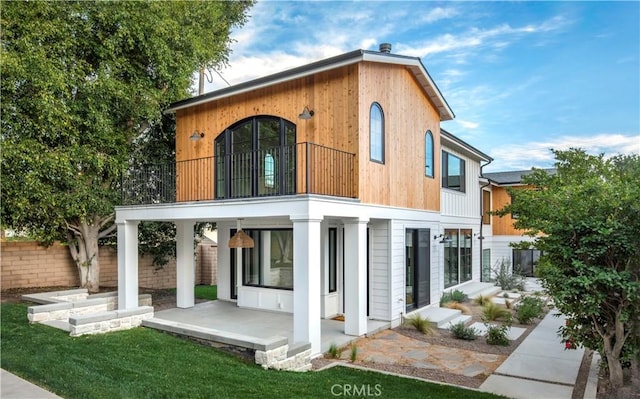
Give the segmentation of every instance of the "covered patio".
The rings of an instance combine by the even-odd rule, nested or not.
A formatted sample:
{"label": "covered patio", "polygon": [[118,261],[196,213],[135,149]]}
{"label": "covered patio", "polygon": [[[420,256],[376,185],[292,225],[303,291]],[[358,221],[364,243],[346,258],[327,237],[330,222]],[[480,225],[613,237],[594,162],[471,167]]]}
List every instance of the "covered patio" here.
{"label": "covered patio", "polygon": [[[293,314],[288,313],[240,308],[233,302],[218,300],[196,304],[190,308],[175,308],[156,312],[153,318],[142,322],[144,326],[171,332],[177,334],[202,339],[205,335],[212,342],[254,349],[261,346],[285,341],[291,346],[294,342],[293,326],[294,328]],[[359,337],[345,334],[345,323],[337,320],[322,319],[320,323],[321,329],[321,353],[327,352],[332,344],[343,346]],[[389,322],[367,320],[367,335],[389,327]]]}

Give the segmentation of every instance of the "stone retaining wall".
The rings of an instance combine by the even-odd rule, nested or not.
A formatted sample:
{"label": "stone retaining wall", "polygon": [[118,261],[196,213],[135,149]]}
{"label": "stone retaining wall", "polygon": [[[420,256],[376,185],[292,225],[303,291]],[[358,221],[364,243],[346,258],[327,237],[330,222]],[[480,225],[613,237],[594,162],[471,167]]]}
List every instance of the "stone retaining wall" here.
{"label": "stone retaining wall", "polygon": [[[49,303],[42,305],[29,306],[27,316],[30,323],[39,323],[54,320],[66,321],[73,317],[96,314],[97,313],[115,310],[117,307],[117,292],[85,296],[86,299],[76,299],[69,301],[60,300],[60,298],[72,297],[81,298],[83,293],[77,293],[70,295],[56,295],[55,291],[50,298],[53,303]],[[139,295],[139,302],[140,306],[151,306],[151,295],[147,294]],[[45,294],[35,294],[41,296],[45,297]],[[25,299],[30,299],[28,295]]]}
{"label": "stone retaining wall", "polygon": [[99,334],[129,329],[141,326],[143,320],[153,318],[154,314],[152,306],[141,306],[133,309],[107,311],[89,315],[85,315],[69,318],[70,336],[76,337],[77,336]]}
{"label": "stone retaining wall", "polygon": [[270,369],[294,371],[306,371],[310,370],[312,366],[311,361],[311,343],[294,346],[290,350],[289,345],[282,346],[272,349],[263,351],[259,350],[255,350],[255,362],[260,365],[265,369]]}

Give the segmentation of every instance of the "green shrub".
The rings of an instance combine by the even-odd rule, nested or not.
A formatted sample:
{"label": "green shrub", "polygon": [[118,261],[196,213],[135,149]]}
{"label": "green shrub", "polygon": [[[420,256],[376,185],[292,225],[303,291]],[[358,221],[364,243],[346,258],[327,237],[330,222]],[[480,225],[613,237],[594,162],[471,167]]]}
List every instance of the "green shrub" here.
{"label": "green shrub", "polygon": [[331,343],[328,353],[330,358],[339,358],[340,354],[340,351],[338,347],[335,343]]}
{"label": "green shrub", "polygon": [[519,322],[523,324],[528,324],[535,319],[541,317],[544,313],[544,302],[540,298],[532,296],[528,296],[523,298],[518,305],[516,312],[516,316]]}
{"label": "green shrub", "polygon": [[434,330],[433,324],[428,318],[424,317],[419,314],[415,314],[410,317],[405,319],[404,324],[414,327],[414,328],[424,334],[429,335],[433,334]]}
{"label": "green shrub", "polygon": [[478,337],[478,332],[475,328],[466,326],[463,321],[452,325],[449,328],[449,329],[454,337],[458,339],[469,340],[474,340]]}
{"label": "green shrub", "polygon": [[500,286],[502,290],[511,290],[515,289],[523,291],[525,283],[524,277],[518,267],[511,270],[511,262],[504,258],[497,262],[492,270],[494,274],[494,281],[496,286]]}
{"label": "green shrub", "polygon": [[468,301],[468,296],[463,292],[459,290],[454,290],[452,291],[443,293],[440,302],[440,306],[443,307],[446,303],[451,302],[459,302],[459,303]]}
{"label": "green shrub", "polygon": [[482,318],[485,322],[494,321],[500,319],[506,320],[511,318],[511,313],[506,309],[492,302],[488,302],[485,306],[482,307]]}
{"label": "green shrub", "polygon": [[491,345],[509,346],[510,342],[507,333],[510,326],[507,324],[499,325],[493,325],[487,324],[487,331],[486,342]]}
{"label": "green shrub", "polygon": [[354,344],[352,344],[350,354],[350,358],[351,362],[355,362],[357,359],[358,351],[358,347]]}
{"label": "green shrub", "polygon": [[491,302],[491,296],[481,295],[477,296],[479,297],[474,298],[473,302],[478,305],[483,306]]}

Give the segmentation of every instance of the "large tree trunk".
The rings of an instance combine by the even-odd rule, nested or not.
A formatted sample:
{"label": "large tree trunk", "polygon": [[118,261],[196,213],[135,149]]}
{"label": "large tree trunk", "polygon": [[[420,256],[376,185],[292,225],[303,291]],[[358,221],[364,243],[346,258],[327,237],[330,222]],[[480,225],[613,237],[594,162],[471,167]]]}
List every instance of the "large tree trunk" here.
{"label": "large tree trunk", "polygon": [[92,220],[87,219],[74,223],[67,223],[69,231],[68,238],[68,244],[71,255],[78,269],[80,281],[80,287],[85,288],[91,293],[98,292],[100,286],[99,239],[105,237],[111,233],[115,228],[114,224],[103,230],[102,229],[112,221],[113,215],[102,217],[95,215]]}
{"label": "large tree trunk", "polygon": [[621,319],[620,309],[616,315],[614,325],[607,327],[610,329],[602,336],[603,340],[603,345],[604,355],[607,363],[609,374],[609,380],[612,390],[618,392],[623,386],[624,382],[624,378],[621,360],[622,349],[629,334],[625,334],[625,326]]}

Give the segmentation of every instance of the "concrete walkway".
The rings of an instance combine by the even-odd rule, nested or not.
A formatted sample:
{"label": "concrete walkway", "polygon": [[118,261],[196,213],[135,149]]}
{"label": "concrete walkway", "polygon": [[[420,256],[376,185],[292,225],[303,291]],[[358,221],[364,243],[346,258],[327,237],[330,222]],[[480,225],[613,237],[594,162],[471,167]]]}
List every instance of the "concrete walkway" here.
{"label": "concrete walkway", "polygon": [[3,369],[0,369],[0,398],[5,399],[61,399],[60,397],[33,384]]}
{"label": "concrete walkway", "polygon": [[565,350],[565,346],[558,334],[558,330],[565,322],[565,317],[555,317],[553,309],[497,369],[485,381],[480,387],[481,391],[489,392],[503,395],[516,399],[571,399],[573,390],[584,353],[584,349]]}

